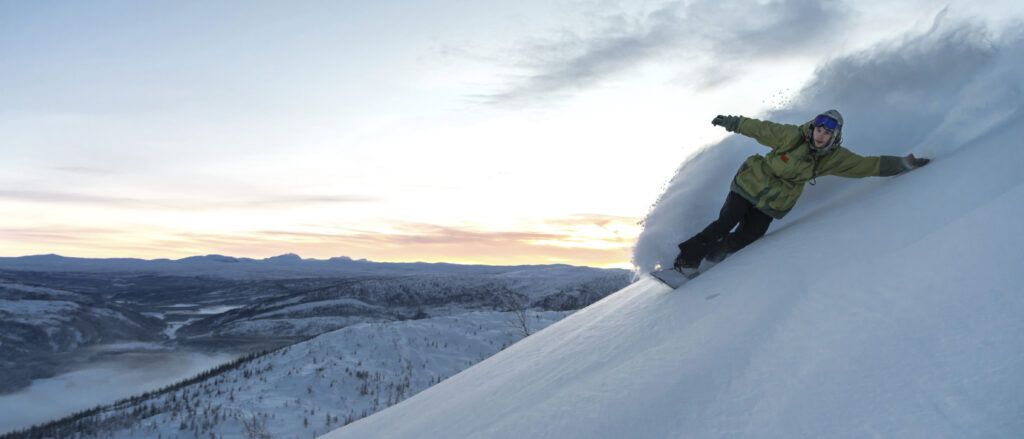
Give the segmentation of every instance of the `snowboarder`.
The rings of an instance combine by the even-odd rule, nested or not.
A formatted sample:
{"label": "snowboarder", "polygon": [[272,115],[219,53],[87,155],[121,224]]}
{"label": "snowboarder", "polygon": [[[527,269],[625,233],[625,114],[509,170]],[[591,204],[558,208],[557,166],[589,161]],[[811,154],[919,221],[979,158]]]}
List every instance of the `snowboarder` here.
{"label": "snowboarder", "polygon": [[843,119],[837,110],[828,110],[800,126],[763,121],[745,117],[719,115],[712,120],[712,124],[752,138],[773,150],[763,156],[756,154],[747,158],[732,181],[731,188],[717,219],[700,232],[678,245],[680,252],[673,266],[688,277],[694,277],[703,258],[715,263],[752,243],[765,234],[772,220],[782,218],[792,209],[807,183],[814,185],[818,176],[835,175],[851,178],[896,175],[927,164],[930,160],[925,158],[886,156],[862,157],[841,146]]}

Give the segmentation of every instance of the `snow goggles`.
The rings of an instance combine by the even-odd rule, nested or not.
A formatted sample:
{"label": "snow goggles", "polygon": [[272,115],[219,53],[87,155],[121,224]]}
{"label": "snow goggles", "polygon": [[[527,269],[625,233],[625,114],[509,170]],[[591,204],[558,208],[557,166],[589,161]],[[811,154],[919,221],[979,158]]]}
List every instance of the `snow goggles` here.
{"label": "snow goggles", "polygon": [[832,131],[836,130],[839,124],[839,122],[835,119],[826,115],[818,115],[812,123],[812,126],[822,126],[826,129]]}

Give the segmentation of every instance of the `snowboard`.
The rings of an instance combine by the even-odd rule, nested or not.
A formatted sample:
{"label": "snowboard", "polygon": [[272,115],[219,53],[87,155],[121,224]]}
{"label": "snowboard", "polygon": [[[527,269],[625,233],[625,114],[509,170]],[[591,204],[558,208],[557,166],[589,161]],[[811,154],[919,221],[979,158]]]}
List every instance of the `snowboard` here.
{"label": "snowboard", "polygon": [[652,271],[650,275],[655,278],[674,289],[677,289],[689,280],[697,276],[699,273],[695,274],[692,276],[688,277],[678,270],[674,268],[666,268]]}

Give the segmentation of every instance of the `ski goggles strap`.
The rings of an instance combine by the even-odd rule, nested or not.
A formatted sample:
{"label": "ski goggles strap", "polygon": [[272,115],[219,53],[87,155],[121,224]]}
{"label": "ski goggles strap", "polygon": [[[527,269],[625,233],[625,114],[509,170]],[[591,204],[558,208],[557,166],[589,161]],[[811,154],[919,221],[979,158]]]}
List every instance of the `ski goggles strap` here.
{"label": "ski goggles strap", "polygon": [[833,131],[837,128],[839,124],[837,120],[833,118],[823,114],[816,117],[812,123],[812,126],[823,126],[827,129]]}

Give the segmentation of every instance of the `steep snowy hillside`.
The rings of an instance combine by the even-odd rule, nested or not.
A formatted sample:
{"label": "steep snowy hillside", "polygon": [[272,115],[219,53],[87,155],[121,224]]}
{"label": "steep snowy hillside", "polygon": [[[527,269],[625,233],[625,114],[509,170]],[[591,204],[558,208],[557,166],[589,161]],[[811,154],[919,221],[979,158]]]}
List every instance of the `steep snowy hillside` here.
{"label": "steep snowy hillside", "polygon": [[[866,138],[867,154],[916,152],[936,158],[932,165],[898,177],[817,186],[797,210],[762,239],[675,291],[647,277],[456,376],[392,408],[326,435],[328,439],[449,437],[530,438],[910,437],[917,438],[1018,438],[1024,429],[1024,274],[1024,237],[1017,224],[1024,211],[1024,147],[1024,40],[1019,35],[995,38],[969,26],[937,26],[930,34],[893,43],[872,52],[834,61],[802,95],[801,107],[775,116],[797,124],[824,108],[850,103],[856,117],[847,116],[849,145]],[[716,212],[737,164],[752,151],[717,152],[740,144],[731,138],[684,165],[648,221],[635,258],[643,269],[674,255],[675,234],[692,233]],[[723,182],[707,183],[708,170],[724,172]],[[858,119],[873,122],[856,129]]]}
{"label": "steep snowy hillside", "polygon": [[530,308],[559,311],[579,309],[628,284],[629,272],[622,270],[603,270],[584,267],[534,267],[527,270],[512,270],[499,274],[425,274],[401,276],[364,276],[345,279],[304,280],[306,287],[189,323],[175,333],[179,338],[208,339],[233,339],[271,334],[278,336],[313,336],[355,323],[378,321],[389,321],[455,314],[465,310],[506,309],[505,301],[511,298]]}

